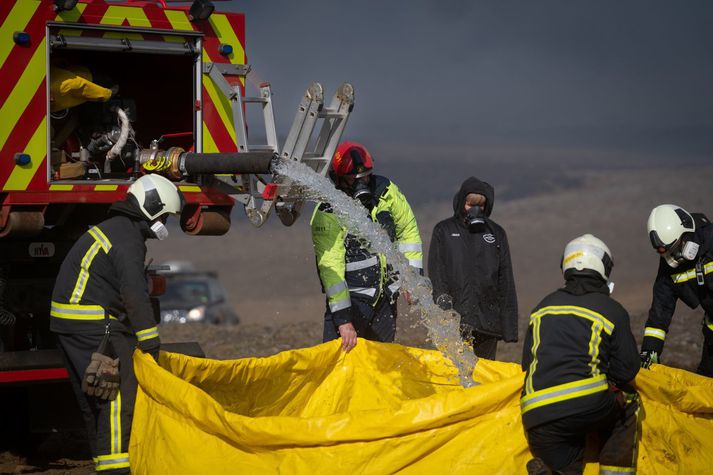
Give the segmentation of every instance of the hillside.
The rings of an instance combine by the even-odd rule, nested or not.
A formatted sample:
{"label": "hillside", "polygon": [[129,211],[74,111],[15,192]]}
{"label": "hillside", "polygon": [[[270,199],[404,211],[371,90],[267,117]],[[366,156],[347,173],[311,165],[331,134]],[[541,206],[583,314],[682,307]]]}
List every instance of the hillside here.
{"label": "hillside", "polygon": [[[508,231],[520,307],[521,335],[531,308],[546,294],[562,284],[558,267],[564,245],[569,239],[589,231],[604,240],[612,250],[615,262],[613,278],[616,284],[614,295],[631,313],[633,334],[640,339],[651,294],[651,285],[657,268],[657,259],[651,248],[646,234],[645,225],[650,209],[663,202],[677,203],[690,209],[712,213],[713,191],[709,184],[713,178],[713,166],[682,168],[579,170],[575,173],[577,180],[565,181],[566,185],[520,198],[496,202],[493,218]],[[261,347],[253,345],[256,335],[274,332],[266,329],[282,328],[293,337],[294,346],[305,346],[319,342],[324,302],[315,268],[310,236],[308,211],[292,228],[283,227],[277,220],[272,220],[262,228],[256,230],[242,217],[237,209],[231,231],[224,237],[188,237],[175,230],[167,241],[149,243],[149,254],[157,262],[179,259],[191,260],[198,268],[218,271],[234,306],[245,324],[238,334],[251,333],[247,347],[257,354],[270,354],[270,348],[285,349],[284,345]],[[689,368],[696,364],[699,353],[701,311],[691,312],[679,305],[665,355],[667,362]],[[452,213],[450,199],[417,204],[415,210],[426,249],[434,223]],[[424,334],[409,315],[401,315],[399,341],[416,346],[424,346]],[[248,356],[246,345],[236,340],[234,348],[222,347],[215,356],[220,357]],[[499,358],[518,362],[521,349],[519,345],[500,345]],[[165,335],[184,330],[164,328]],[[532,181],[539,179],[533,171]],[[459,180],[450,187],[458,187]]]}

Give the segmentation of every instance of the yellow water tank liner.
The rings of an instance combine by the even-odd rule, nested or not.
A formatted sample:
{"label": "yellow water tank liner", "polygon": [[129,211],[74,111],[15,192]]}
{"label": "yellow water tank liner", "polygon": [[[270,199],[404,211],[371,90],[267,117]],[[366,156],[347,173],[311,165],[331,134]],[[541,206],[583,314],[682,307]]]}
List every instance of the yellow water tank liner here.
{"label": "yellow water tank liner", "polygon": [[[479,360],[473,376],[481,384],[465,389],[459,385],[456,368],[439,352],[359,339],[357,346],[349,354],[342,351],[338,340],[313,347],[283,352],[270,357],[220,361],[162,352],[159,366],[148,353],[134,352],[134,364],[139,385],[129,452],[132,474],[336,473],[405,474],[524,474],[530,455],[521,421],[519,399],[525,375],[518,364]],[[642,404],[638,468],[640,474],[710,473],[713,462],[713,379],[657,364],[650,370],[642,369],[636,380]],[[598,473],[598,464],[589,462],[585,474]]]}

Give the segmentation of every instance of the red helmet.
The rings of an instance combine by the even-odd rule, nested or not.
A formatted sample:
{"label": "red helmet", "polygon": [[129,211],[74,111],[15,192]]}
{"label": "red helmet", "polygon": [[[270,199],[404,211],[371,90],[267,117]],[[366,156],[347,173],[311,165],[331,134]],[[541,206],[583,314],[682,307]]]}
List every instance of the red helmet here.
{"label": "red helmet", "polygon": [[366,176],[372,173],[373,163],[372,157],[364,146],[355,142],[345,141],[339,145],[334,155],[331,166],[333,174],[337,177],[352,176],[355,178]]}

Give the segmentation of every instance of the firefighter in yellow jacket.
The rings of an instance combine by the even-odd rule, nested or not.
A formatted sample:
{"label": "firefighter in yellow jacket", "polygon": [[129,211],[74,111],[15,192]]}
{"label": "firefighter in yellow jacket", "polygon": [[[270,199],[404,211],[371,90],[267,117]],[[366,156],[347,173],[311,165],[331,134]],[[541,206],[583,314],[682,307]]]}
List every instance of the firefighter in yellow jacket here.
{"label": "firefighter in yellow jacket", "polygon": [[[349,352],[355,345],[358,337],[390,343],[395,339],[397,314],[396,305],[400,286],[397,274],[386,261],[385,255],[372,253],[362,245],[358,237],[351,234],[339,221],[328,203],[320,203],[315,210],[311,222],[312,236],[319,276],[326,296],[326,307],[324,329],[324,342],[342,337],[342,347]],[[330,176],[338,189],[361,202],[373,221],[380,224],[388,234],[392,242],[397,242],[399,251],[403,253],[409,264],[421,273],[423,267],[422,244],[416,220],[409,204],[396,185],[387,178],[373,174],[373,159],[364,146],[354,142],[344,142],[337,148],[331,164]]]}

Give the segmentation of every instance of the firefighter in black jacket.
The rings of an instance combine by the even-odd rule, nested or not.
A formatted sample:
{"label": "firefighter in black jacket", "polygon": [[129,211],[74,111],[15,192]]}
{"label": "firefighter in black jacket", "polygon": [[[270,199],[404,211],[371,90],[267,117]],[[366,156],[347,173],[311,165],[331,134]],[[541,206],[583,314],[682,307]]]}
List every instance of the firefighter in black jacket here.
{"label": "firefighter in black jacket", "polygon": [[613,263],[609,249],[602,241],[591,235],[586,234],[567,243],[562,260],[565,286],[544,298],[533,310],[524,343],[522,367],[526,374],[521,401],[522,417],[531,451],[537,457],[528,463],[528,474],[546,473],[579,474],[583,473],[583,457],[586,434],[590,432],[600,433],[602,445],[599,457],[600,473],[631,473],[635,472],[638,404],[636,394],[622,392],[635,377],[639,369],[639,357],[626,310],[610,296],[608,281]]}
{"label": "firefighter in black jacket", "polygon": [[429,276],[433,286],[434,301],[444,309],[452,308],[461,315],[461,332],[464,340],[472,342],[476,356],[494,359],[496,354],[497,341],[516,342],[518,337],[517,299],[507,238],[504,229],[490,218],[494,203],[494,188],[473,176],[464,181],[453,200],[454,216],[438,223],[434,228],[429,250],[428,265]]}
{"label": "firefighter in black jacket", "polygon": [[696,308],[700,305],[704,311],[702,329],[704,336],[702,356],[696,373],[713,378],[713,226],[703,214],[691,213],[676,205],[664,204],[653,209],[649,217],[647,226],[651,243],[661,257],[657,276],[653,288],[653,300],[645,327],[641,354],[642,366],[648,367],[653,363],[658,363],[675,309],[676,303],[679,299],[691,308]]}
{"label": "firefighter in black jacket", "polygon": [[136,346],[158,359],[160,340],[149,295],[144,263],[146,254],[146,238],[164,239],[168,233],[164,224],[168,215],[181,212],[183,198],[177,188],[167,179],[158,175],[145,175],[129,186],[127,200],[111,205],[108,219],[91,228],[75,243],[61,266],[52,295],[50,329],[57,334],[59,346],[64,354],[70,376],[86,425],[97,473],[129,473],[128,447],[137,383],[133,370],[132,354]]}

